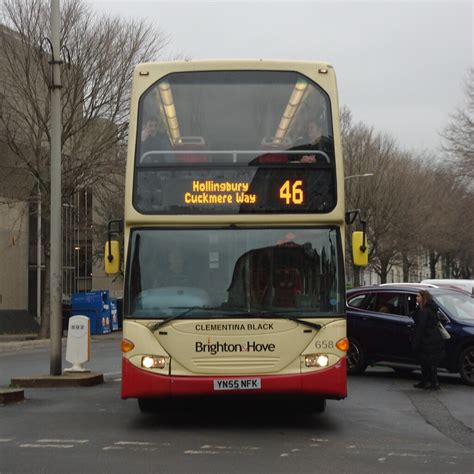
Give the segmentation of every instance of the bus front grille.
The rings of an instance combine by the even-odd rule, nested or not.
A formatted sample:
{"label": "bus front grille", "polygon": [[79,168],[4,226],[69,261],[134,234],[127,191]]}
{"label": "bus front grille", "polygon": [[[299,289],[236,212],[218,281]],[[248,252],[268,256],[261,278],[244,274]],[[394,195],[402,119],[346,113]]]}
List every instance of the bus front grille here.
{"label": "bus front grille", "polygon": [[193,362],[196,367],[202,369],[238,369],[236,368],[245,369],[254,369],[269,370],[275,367],[280,362],[280,358],[257,357],[251,358],[247,357],[225,358],[218,358],[212,357],[210,358],[205,358],[193,359]]}

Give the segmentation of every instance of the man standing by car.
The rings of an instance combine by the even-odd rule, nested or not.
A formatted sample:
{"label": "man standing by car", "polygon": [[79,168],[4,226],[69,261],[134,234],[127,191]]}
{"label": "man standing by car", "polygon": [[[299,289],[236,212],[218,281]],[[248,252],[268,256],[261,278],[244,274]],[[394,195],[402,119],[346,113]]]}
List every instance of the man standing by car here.
{"label": "man standing by car", "polygon": [[414,349],[418,356],[421,363],[422,380],[413,386],[416,388],[434,390],[439,390],[439,385],[437,375],[437,366],[445,358],[445,351],[444,342],[438,328],[438,323],[437,306],[433,301],[430,293],[426,290],[420,290],[415,298],[418,306],[418,310],[413,316],[415,323]]}

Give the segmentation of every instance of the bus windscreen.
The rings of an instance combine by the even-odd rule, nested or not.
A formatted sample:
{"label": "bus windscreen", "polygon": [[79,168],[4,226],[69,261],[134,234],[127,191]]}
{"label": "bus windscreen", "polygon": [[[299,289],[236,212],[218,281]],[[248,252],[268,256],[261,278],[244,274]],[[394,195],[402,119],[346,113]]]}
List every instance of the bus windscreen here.
{"label": "bus windscreen", "polygon": [[133,229],[130,240],[130,255],[125,294],[129,295],[125,303],[127,316],[134,318],[165,318],[183,314],[192,317],[233,316],[237,315],[288,314],[294,313],[304,317],[338,315],[344,313],[344,296],[343,271],[340,265],[342,252],[338,228],[234,229],[215,229]]}

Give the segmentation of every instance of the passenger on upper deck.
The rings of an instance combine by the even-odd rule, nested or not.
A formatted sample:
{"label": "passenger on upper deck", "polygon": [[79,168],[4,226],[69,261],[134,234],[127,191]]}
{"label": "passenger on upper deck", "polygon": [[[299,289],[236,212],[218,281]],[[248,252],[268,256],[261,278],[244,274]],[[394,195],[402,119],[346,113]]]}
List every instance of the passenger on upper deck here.
{"label": "passenger on upper deck", "polygon": [[144,155],[149,152],[161,152],[165,146],[168,147],[168,141],[166,137],[159,129],[158,119],[150,118],[145,121],[145,124],[141,132],[141,136],[140,151],[141,161],[150,162],[155,161],[159,161],[160,154],[159,153],[147,155],[145,158]]}
{"label": "passenger on upper deck", "polygon": [[302,145],[299,145],[291,148],[291,151],[302,150],[313,150],[320,153],[309,153],[301,155],[299,154],[289,154],[289,161],[297,161],[303,163],[329,163],[334,154],[333,146],[334,148],[333,140],[327,137],[322,135],[322,128],[318,120],[310,120],[306,126],[306,138],[304,139],[308,141]]}
{"label": "passenger on upper deck", "polygon": [[[278,152],[274,152],[270,151],[259,156],[250,162],[251,165],[269,163],[269,164],[280,163],[304,163],[308,164],[321,163],[330,164],[334,157],[334,144],[332,139],[322,135],[322,127],[318,120],[312,119],[306,125],[304,137],[299,137],[298,142],[302,144],[286,149],[280,147]],[[300,150],[309,152],[307,153],[301,153]]]}

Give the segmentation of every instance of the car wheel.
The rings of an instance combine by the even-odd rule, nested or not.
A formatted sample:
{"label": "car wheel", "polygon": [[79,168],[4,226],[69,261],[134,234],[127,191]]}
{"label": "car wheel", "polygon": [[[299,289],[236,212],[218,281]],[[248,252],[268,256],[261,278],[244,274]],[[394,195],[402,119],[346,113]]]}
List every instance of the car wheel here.
{"label": "car wheel", "polygon": [[152,399],[143,398],[139,398],[138,400],[138,404],[140,411],[144,413],[148,413],[153,412],[156,407],[155,401]]}
{"label": "car wheel", "polygon": [[364,372],[367,366],[365,353],[360,343],[355,339],[349,338],[349,348],[347,352],[347,372],[350,374],[360,374]]}
{"label": "car wheel", "polygon": [[474,346],[470,346],[463,350],[459,358],[459,371],[461,378],[466,385],[474,386]]}

